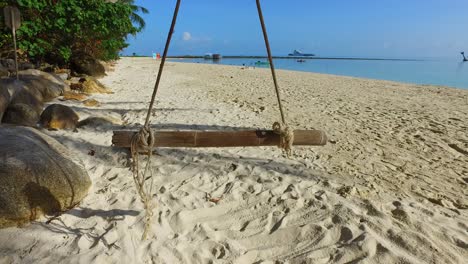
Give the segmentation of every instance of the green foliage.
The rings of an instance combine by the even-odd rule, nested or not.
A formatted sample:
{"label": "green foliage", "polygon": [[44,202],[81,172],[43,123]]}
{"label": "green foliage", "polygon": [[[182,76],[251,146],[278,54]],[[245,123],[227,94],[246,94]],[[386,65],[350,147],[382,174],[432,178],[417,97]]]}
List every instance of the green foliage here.
{"label": "green foliage", "polygon": [[[18,6],[22,15],[22,25],[17,31],[18,47],[22,50],[32,59],[52,63],[65,64],[74,56],[86,54],[98,59],[108,60],[117,58],[119,51],[127,46],[126,39],[129,34],[136,35],[145,25],[138,12],[147,13],[146,9],[134,5],[132,0],[121,0],[113,3],[103,0],[22,0],[12,1],[0,0],[0,7],[10,4]],[[10,44],[7,39],[12,37],[3,24],[3,12],[0,16],[2,27],[0,27],[0,51]]]}

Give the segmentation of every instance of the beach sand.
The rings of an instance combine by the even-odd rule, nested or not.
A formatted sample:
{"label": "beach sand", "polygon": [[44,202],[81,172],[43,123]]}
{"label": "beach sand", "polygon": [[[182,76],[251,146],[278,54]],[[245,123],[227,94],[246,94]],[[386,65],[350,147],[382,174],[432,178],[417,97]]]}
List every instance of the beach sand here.
{"label": "beach sand", "polygon": [[[159,148],[152,161],[155,209],[152,228],[148,240],[141,241],[144,224],[143,206],[135,190],[127,150],[111,147],[112,131],[123,127],[138,129],[144,121],[159,64],[149,58],[122,58],[108,75],[100,81],[115,93],[91,96],[102,104],[98,107],[86,107],[81,103],[72,101],[60,102],[72,107],[83,119],[89,116],[111,117],[115,124],[79,128],[78,132],[66,131],[43,131],[60,141],[84,161],[93,183],[89,194],[80,205],[46,224],[45,217],[23,228],[0,229],[0,263],[467,263],[468,253],[468,90],[318,74],[278,70],[277,75],[289,124],[296,129],[320,129],[326,131],[330,141],[323,147],[295,147],[293,156],[287,159],[278,147],[205,149]],[[154,128],[186,130],[191,129],[214,130],[252,128],[270,128],[280,117],[269,69],[167,62],[151,121]]]}

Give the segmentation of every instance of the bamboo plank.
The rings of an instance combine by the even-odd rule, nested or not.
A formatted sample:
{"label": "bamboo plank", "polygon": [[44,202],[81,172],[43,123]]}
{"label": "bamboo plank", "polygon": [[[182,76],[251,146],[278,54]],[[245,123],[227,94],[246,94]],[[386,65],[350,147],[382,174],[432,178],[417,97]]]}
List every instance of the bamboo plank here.
{"label": "bamboo plank", "polygon": [[[271,130],[246,130],[242,131],[155,131],[155,147],[194,147],[198,148],[207,147],[247,147],[270,146],[278,146],[280,141],[280,136]],[[318,130],[294,130],[294,140],[293,145],[322,146],[326,144],[327,140],[326,134],[322,131]],[[129,148],[131,144],[131,140],[133,136],[137,131],[122,130],[113,132],[112,142],[113,146]]]}

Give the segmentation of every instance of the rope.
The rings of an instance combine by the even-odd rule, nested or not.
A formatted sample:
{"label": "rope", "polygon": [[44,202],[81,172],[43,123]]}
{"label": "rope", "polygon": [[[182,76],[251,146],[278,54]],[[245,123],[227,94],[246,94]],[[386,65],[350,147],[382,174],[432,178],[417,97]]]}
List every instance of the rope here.
{"label": "rope", "polygon": [[273,126],[273,130],[275,133],[280,135],[280,142],[279,147],[282,148],[289,158],[292,153],[292,147],[294,140],[294,134],[293,130],[289,127],[287,126],[283,126],[278,122],[274,122]]}
{"label": "rope", "polygon": [[[151,167],[151,161],[155,138],[154,132],[150,129],[150,119],[161,78],[172,36],[176,22],[181,0],[177,0],[171,25],[168,34],[156,81],[154,87],[151,99],[145,121],[144,126],[132,137],[131,144],[132,169],[134,181],[139,195],[144,205],[145,211],[145,224],[142,239],[146,240],[151,225],[151,221],[153,214],[152,189],[153,185],[153,175]],[[140,166],[139,153],[140,151],[148,153],[146,164],[143,173],[140,173]],[[146,176],[150,171],[151,182],[149,188],[145,186]]]}
{"label": "rope", "polygon": [[292,151],[292,146],[294,138],[294,132],[287,124],[282,106],[280,93],[279,88],[276,77],[275,70],[267,33],[266,27],[264,21],[261,7],[260,0],[256,0],[257,8],[261,25],[268,56],[271,71],[275,89],[277,99],[281,118],[282,124],[275,122],[273,125],[273,130],[280,135],[280,142],[279,147],[283,149],[289,158]]}
{"label": "rope", "polygon": [[[132,167],[133,177],[136,188],[141,200],[144,205],[145,213],[145,222],[144,231],[142,237],[143,241],[146,239],[151,226],[151,221],[153,214],[152,192],[153,180],[151,166],[152,149],[155,141],[154,134],[149,127],[143,127],[140,131],[133,136],[131,142],[131,155],[133,160]],[[143,150],[148,153],[148,159],[144,169],[144,173],[140,173],[139,162],[139,152]],[[148,170],[150,173],[151,183],[149,188],[145,187],[146,177]]]}
{"label": "rope", "polygon": [[[153,215],[152,191],[152,180],[151,159],[155,140],[155,136],[149,125],[152,110],[155,102],[155,98],[158,90],[168,51],[176,22],[181,0],[177,0],[170,29],[167,38],[156,81],[154,87],[144,125],[132,138],[131,143],[131,155],[133,160],[132,167],[133,176],[138,193],[144,205],[146,213],[145,218],[145,227],[142,239],[146,239],[148,233],[151,225],[151,219]],[[282,124],[275,122],[273,126],[274,131],[280,135],[280,146],[289,157],[294,138],[293,130],[288,127],[284,116],[279,89],[276,78],[270,47],[259,0],[256,2],[263,33],[267,50],[278,103],[281,116]],[[148,153],[148,159],[143,173],[140,173],[140,167],[139,152],[143,150]],[[151,174],[151,184],[149,189],[145,187],[146,177],[148,170]]]}
{"label": "rope", "polygon": [[151,113],[152,110],[159,85],[163,70],[167,55],[167,54],[176,22],[180,4],[181,0],[177,0],[176,6],[174,12],[173,18],[171,24],[170,30],[169,30],[164,50],[159,69],[156,82],[154,88],[150,104],[148,110],[145,122],[145,126],[148,126],[149,124]]}

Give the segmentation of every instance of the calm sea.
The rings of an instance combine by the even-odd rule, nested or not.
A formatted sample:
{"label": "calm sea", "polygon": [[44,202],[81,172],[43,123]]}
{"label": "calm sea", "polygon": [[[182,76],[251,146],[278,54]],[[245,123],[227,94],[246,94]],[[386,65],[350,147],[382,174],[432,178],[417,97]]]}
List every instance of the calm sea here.
{"label": "calm sea", "polygon": [[[384,80],[388,80],[408,83],[440,85],[468,89],[468,62],[461,62],[454,59],[439,59],[417,60],[406,61],[390,60],[350,60],[310,59],[303,62],[298,62],[294,59],[274,59],[275,68],[290,70],[331,74]],[[211,64],[239,65],[254,66],[256,61],[268,61],[265,59],[238,59],[224,58],[216,62],[210,60],[198,59],[170,59],[173,61]],[[267,65],[263,66],[255,66],[268,68],[270,66]]]}

